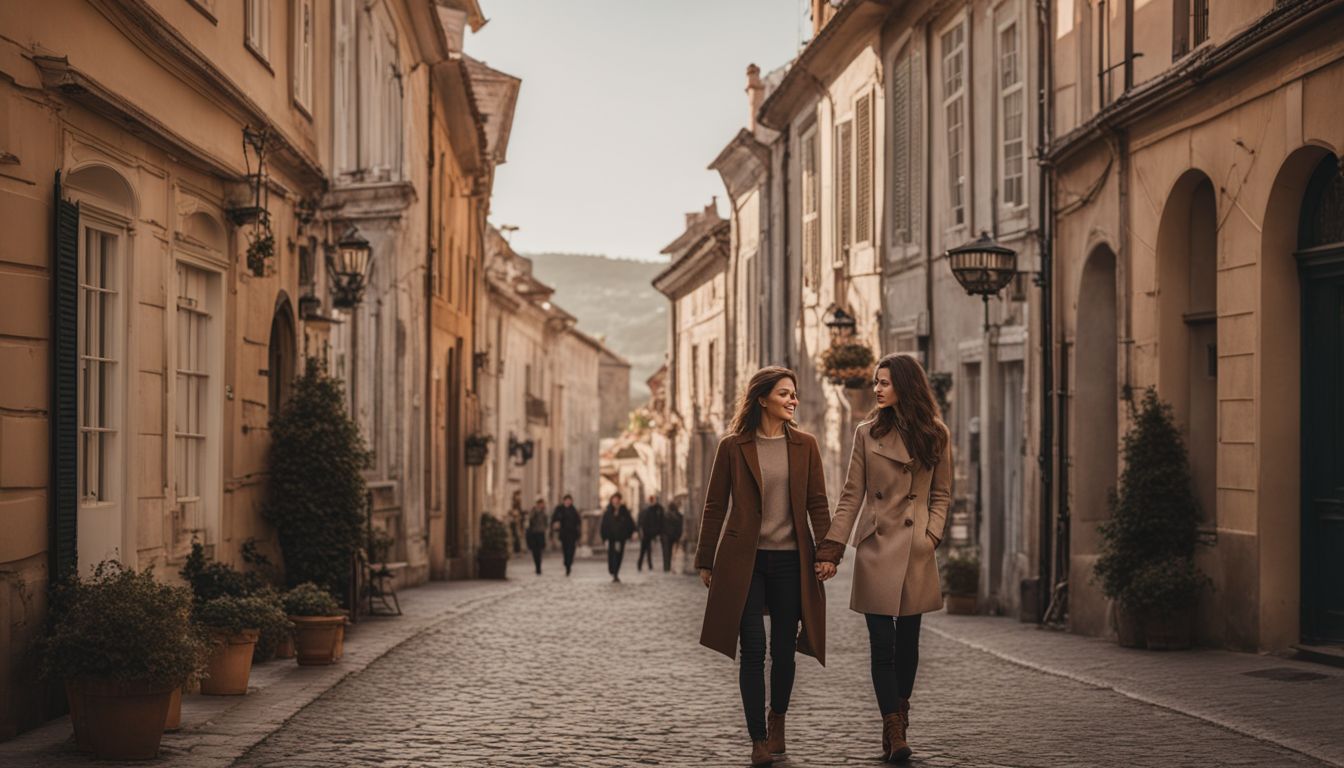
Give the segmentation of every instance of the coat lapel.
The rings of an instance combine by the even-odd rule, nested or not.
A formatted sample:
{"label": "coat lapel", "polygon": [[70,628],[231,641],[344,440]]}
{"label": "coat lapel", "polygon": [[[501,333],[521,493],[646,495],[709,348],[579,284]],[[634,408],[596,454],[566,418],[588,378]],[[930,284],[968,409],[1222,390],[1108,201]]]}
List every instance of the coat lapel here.
{"label": "coat lapel", "polygon": [[893,430],[873,443],[872,451],[877,454],[888,458],[898,463],[909,467],[913,462],[904,443],[897,430]]}
{"label": "coat lapel", "polygon": [[801,438],[791,429],[786,426],[789,474],[790,497],[795,527],[806,531],[806,489],[808,478],[808,459],[807,450]]}
{"label": "coat lapel", "polygon": [[757,485],[758,492],[763,491],[763,482],[754,435],[740,435],[737,440],[746,463]]}

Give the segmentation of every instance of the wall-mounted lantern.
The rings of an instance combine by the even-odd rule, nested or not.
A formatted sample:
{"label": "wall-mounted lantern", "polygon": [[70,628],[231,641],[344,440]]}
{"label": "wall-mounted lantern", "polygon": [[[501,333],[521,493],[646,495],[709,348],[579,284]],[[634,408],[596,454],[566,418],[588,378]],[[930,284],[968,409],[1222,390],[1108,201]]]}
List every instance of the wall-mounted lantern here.
{"label": "wall-mounted lantern", "polygon": [[949,264],[958,282],[968,294],[981,296],[986,302],[989,296],[998,294],[1016,275],[1017,252],[997,243],[987,233],[983,232],[975,241],[947,250]]}
{"label": "wall-mounted lantern", "polygon": [[493,438],[488,435],[474,434],[466,437],[464,456],[465,464],[469,466],[478,466],[484,463],[488,453],[488,447]]}
{"label": "wall-mounted lantern", "polygon": [[508,451],[510,458],[514,459],[515,465],[520,466],[526,465],[532,457],[534,450],[534,443],[531,439],[524,441],[518,441],[515,436],[510,435],[509,442]]}
{"label": "wall-mounted lantern", "polygon": [[355,226],[350,225],[334,248],[327,247],[327,263],[333,295],[333,306],[345,309],[355,308],[361,302],[371,262],[371,247],[368,241],[362,237]]}
{"label": "wall-mounted lantern", "polygon": [[831,317],[824,322],[830,331],[831,339],[833,343],[848,339],[853,336],[856,329],[856,319],[841,307],[835,306],[831,313]]}

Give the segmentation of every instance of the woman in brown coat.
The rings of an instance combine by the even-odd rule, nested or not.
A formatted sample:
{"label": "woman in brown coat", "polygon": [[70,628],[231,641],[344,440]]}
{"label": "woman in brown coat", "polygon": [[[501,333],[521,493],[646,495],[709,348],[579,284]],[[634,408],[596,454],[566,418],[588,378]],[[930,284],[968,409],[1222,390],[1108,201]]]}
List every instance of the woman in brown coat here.
{"label": "woman in brown coat", "polygon": [[[774,755],[785,752],[784,721],[793,684],[795,648],[824,664],[825,603],[822,586],[813,569],[814,541],[825,536],[829,527],[829,508],[819,451],[814,437],[795,428],[793,418],[797,403],[795,374],[786,368],[768,367],[756,372],[742,396],[729,432],[719,443],[709,480],[695,563],[709,592],[700,643],[733,658],[740,640],[739,684],[752,748],[752,765],[770,765]],[[764,674],[766,643],[763,613],[771,616],[771,666],[770,711],[766,718]]]}
{"label": "woman in brown coat", "polygon": [[949,435],[922,367],[911,356],[892,354],[878,361],[873,384],[878,405],[871,418],[857,428],[845,485],[830,529],[816,552],[818,577],[825,580],[833,576],[853,530],[856,548],[851,609],[865,615],[869,632],[872,679],[883,721],[883,758],[895,762],[908,759],[912,752],[906,740],[909,706],[918,660],[918,640],[922,613],[940,609],[943,604],[934,550],[942,540],[951,494],[952,461]]}

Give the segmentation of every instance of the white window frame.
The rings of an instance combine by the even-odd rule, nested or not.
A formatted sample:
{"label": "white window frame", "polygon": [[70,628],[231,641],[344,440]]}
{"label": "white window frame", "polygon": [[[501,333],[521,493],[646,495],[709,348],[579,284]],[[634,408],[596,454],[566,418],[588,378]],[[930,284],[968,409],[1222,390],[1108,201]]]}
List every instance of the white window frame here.
{"label": "white window frame", "polygon": [[[167,484],[175,520],[169,544],[171,558],[187,555],[193,536],[207,546],[219,542],[222,498],[224,349],[224,314],[223,285],[226,272],[218,262],[218,255],[181,247],[174,252],[172,280],[172,320],[164,325],[169,329],[168,356],[165,373],[169,375],[167,412],[170,423],[166,425],[171,441]],[[182,319],[184,312],[204,319],[206,324],[202,337],[205,348],[193,362],[199,367],[184,367]],[[198,393],[197,432],[184,432],[180,407],[189,402],[190,392],[181,384],[184,377],[204,380],[203,393]],[[197,271],[206,281],[201,297],[183,296],[180,269]],[[195,468],[187,466],[181,450],[182,440],[199,440]],[[193,470],[196,474],[195,495],[184,492],[183,483]],[[196,503],[196,508],[190,512],[184,507]]]}
{"label": "white window frame", "polygon": [[[79,285],[78,334],[79,380],[78,384],[79,464],[78,497],[81,509],[119,507],[123,497],[124,438],[125,432],[124,381],[126,364],[125,301],[125,274],[131,250],[126,223],[82,204],[80,214],[78,244],[79,254],[78,277]],[[88,273],[90,238],[93,234],[112,241],[110,248],[111,275],[101,274],[97,282],[92,282]],[[100,346],[96,355],[88,348],[92,336],[100,337],[110,348]],[[94,377],[89,370],[94,365],[111,369],[104,376]],[[89,489],[90,474],[98,475],[97,490]],[[88,310],[95,300],[100,310],[92,317]],[[98,380],[97,393],[90,392],[90,380]],[[95,413],[89,413],[95,400]]]}
{"label": "white window frame", "polygon": [[294,102],[310,119],[313,111],[314,76],[314,36],[315,24],[313,0],[293,0],[292,22],[293,26],[292,88]]}
{"label": "white window frame", "polygon": [[271,38],[270,19],[270,7],[269,0],[244,0],[245,18],[244,28],[245,32],[244,38],[245,46],[264,63],[269,66],[271,55],[270,42]]}
{"label": "white window frame", "polygon": [[[995,81],[999,96],[998,123],[1000,208],[1014,213],[1027,205],[1027,117],[1025,75],[1023,56],[1024,50],[1021,27],[1015,14],[996,26],[995,45]],[[1011,39],[1015,45],[1013,66],[1016,74],[1015,82],[1005,84],[1005,48],[1003,44],[1006,39]],[[1008,107],[1010,100],[1017,97],[1019,110],[1016,120],[1018,137],[1015,141],[1008,139],[1008,129],[1011,125]],[[1019,167],[1015,180],[1009,169],[1009,153],[1012,143],[1017,145]],[[1011,199],[1008,192],[1016,181],[1016,199]],[[1011,38],[1004,37],[1011,29]]]}
{"label": "white window frame", "polygon": [[[939,33],[940,82],[942,94],[945,163],[947,170],[948,230],[967,226],[968,175],[966,154],[968,150],[966,116],[968,74],[966,64],[966,19],[960,17]],[[955,34],[957,41],[949,48],[948,42]],[[952,77],[954,63],[955,68],[955,83]],[[954,139],[956,147],[955,156],[953,150]]]}

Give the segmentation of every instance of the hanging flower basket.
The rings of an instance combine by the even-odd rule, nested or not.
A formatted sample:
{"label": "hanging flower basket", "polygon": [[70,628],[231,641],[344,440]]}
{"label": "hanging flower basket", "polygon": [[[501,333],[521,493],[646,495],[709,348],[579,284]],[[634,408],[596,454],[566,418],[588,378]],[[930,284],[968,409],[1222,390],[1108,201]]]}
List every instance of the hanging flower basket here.
{"label": "hanging flower basket", "polygon": [[247,265],[252,274],[258,277],[265,277],[268,263],[274,253],[274,236],[268,226],[264,225],[257,229],[251,237],[247,250]]}
{"label": "hanging flower basket", "polygon": [[831,383],[853,389],[860,389],[868,385],[873,374],[874,356],[872,351],[866,344],[850,341],[837,341],[824,351],[821,357],[820,366],[823,374]]}

